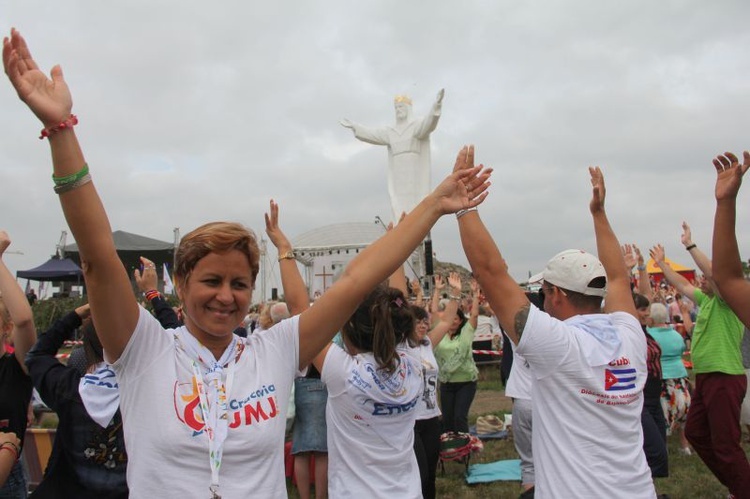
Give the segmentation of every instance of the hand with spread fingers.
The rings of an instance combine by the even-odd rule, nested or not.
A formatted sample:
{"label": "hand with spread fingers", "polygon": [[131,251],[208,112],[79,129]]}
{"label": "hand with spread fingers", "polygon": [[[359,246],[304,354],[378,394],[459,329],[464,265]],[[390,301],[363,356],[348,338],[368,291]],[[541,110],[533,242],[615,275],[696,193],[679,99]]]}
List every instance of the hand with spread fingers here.
{"label": "hand with spread fingers", "polygon": [[51,68],[50,79],[39,69],[29,50],[26,42],[17,29],[13,28],[9,37],[5,37],[3,41],[3,61],[5,72],[13,85],[19,97],[41,121],[45,127],[54,126],[65,120],[70,116],[72,108],[72,96],[64,79],[61,67],[57,65]]}
{"label": "hand with spread fingers", "polygon": [[738,193],[744,175],[750,167],[750,152],[744,150],[743,157],[743,161],[741,164],[736,155],[730,152],[725,153],[716,157],[713,161],[717,174],[715,193],[717,201],[728,199],[735,199]]}

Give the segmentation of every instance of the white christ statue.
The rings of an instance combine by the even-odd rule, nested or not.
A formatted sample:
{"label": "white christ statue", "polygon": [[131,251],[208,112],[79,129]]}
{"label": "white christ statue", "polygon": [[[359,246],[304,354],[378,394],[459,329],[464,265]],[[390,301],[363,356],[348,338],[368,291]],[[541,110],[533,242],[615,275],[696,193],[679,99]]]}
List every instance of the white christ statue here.
{"label": "white christ statue", "polygon": [[372,128],[344,119],[339,122],[342,126],[352,129],[356,138],[367,143],[388,146],[389,163],[387,173],[388,190],[390,196],[394,222],[398,220],[403,212],[409,213],[431,190],[430,164],[430,145],[429,136],[436,129],[441,112],[444,89],[440,89],[428,116],[412,119],[412,101],[406,96],[396,96],[394,103],[396,118],[395,125]]}

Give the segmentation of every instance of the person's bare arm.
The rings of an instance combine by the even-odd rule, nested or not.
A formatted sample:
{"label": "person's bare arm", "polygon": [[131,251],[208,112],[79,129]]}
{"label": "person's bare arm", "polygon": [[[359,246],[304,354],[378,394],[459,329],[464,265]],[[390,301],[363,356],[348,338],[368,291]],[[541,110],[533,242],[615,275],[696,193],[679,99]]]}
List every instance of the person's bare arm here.
{"label": "person's bare arm", "polygon": [[20,440],[15,433],[9,432],[0,432],[0,488],[4,485],[15,463],[19,457],[20,447],[21,445]]}
{"label": "person's bare arm", "polygon": [[712,160],[717,173],[715,190],[716,208],[714,223],[712,249],[713,257],[712,266],[714,282],[724,299],[746,327],[750,327],[750,282],[745,280],[735,231],[736,221],[736,200],[743,177],[750,167],[750,152],[744,151],[742,164],[734,154],[728,152]]}
{"label": "person's bare arm", "polygon": [[480,290],[478,282],[474,278],[470,282],[470,287],[472,294],[472,299],[469,317],[468,321],[475,330],[477,328],[479,312],[480,294]]}
{"label": "person's bare arm", "polygon": [[682,226],[683,232],[681,236],[681,242],[691,256],[698,267],[706,278],[713,282],[713,274],[711,262],[707,255],[694,244],[692,240],[692,233],[689,225],[683,221]]}
{"label": "person's bare arm", "polygon": [[25,363],[26,355],[36,341],[36,330],[30,305],[23,291],[19,286],[5,264],[3,257],[11,242],[6,231],[0,231],[0,291],[4,303],[13,323],[14,354],[18,363],[24,372],[28,373]]}
{"label": "person's bare arm", "polygon": [[[404,264],[398,266],[395,271],[391,275],[388,280],[388,285],[389,287],[397,289],[403,293],[405,297],[409,296],[407,285],[406,275],[404,269]],[[387,231],[391,231],[395,225],[391,221],[386,228]],[[403,220],[406,215],[405,213],[402,213],[399,222]]]}
{"label": "person's bare arm", "polygon": [[[474,276],[483,290],[502,327],[513,343],[517,344],[523,332],[531,305],[525,294],[508,272],[508,267],[497,246],[482,221],[478,211],[470,211],[463,214],[458,220],[461,242]],[[470,148],[457,158],[454,171],[474,167],[474,147]]]}
{"label": "person's bare arm", "polygon": [[632,247],[636,256],[638,276],[638,292],[653,302],[654,292],[651,285],[650,278],[644,258],[639,248],[633,244]]}
{"label": "person's bare arm", "polygon": [[441,297],[442,291],[446,286],[444,277],[439,274],[434,274],[434,281],[433,294],[431,300],[430,313],[434,316],[439,313],[439,308]]}
{"label": "person's bare arm", "polygon": [[393,273],[397,266],[401,265],[422,241],[436,221],[444,214],[478,206],[486,197],[491,171],[475,168],[450,175],[394,228],[369,246],[350,262],[337,282],[311,307],[303,312],[299,320],[300,351],[299,356],[300,366],[305,366],[328,344],[333,336],[345,323],[371,290]]}
{"label": "person's bare arm", "polygon": [[290,313],[295,316],[310,307],[310,300],[307,289],[294,257],[292,245],[279,226],[279,205],[270,199],[269,212],[264,215],[267,235],[278,251],[279,257],[279,267],[284,298]]}
{"label": "person's bare arm", "polygon": [[411,281],[411,290],[415,297],[414,305],[420,307],[424,307],[424,292],[421,285],[419,279],[414,279],[416,280]]}
{"label": "person's bare arm", "polygon": [[450,329],[454,318],[458,310],[460,297],[462,292],[462,284],[460,274],[451,272],[449,276],[448,281],[450,287],[449,296],[449,300],[443,312],[434,316],[439,320],[433,321],[432,327],[428,333],[433,350],[439,344]]}
{"label": "person's bare arm", "polygon": [[[139,310],[128,275],[116,251],[108,218],[93,182],[89,182],[59,195],[64,215],[78,246],[85,278],[93,320],[108,361],[113,362],[119,358],[133,333],[139,318]],[[32,57],[25,41],[17,30],[12,29],[10,37],[3,40],[3,61],[5,70],[19,97],[38,118],[47,130],[71,119],[72,98],[60,66],[53,66],[50,79],[40,70]],[[59,179],[77,175],[87,165],[73,128],[66,127],[49,136],[54,176]]]}
{"label": "person's bare arm", "polygon": [[605,303],[605,312],[621,311],[637,317],[636,311],[630,287],[630,277],[621,251],[619,242],[608,220],[604,207],[606,192],[603,175],[599,167],[589,167],[592,187],[592,199],[590,203],[590,211],[592,215],[597,246],[598,257],[604,268],[607,276],[607,293]]}
{"label": "person's bare arm", "polygon": [[693,301],[695,301],[695,292],[696,288],[684,277],[671,268],[671,267],[665,260],[665,252],[662,244],[658,244],[650,250],[650,255],[654,262],[662,271],[667,282],[675,288],[679,292]]}

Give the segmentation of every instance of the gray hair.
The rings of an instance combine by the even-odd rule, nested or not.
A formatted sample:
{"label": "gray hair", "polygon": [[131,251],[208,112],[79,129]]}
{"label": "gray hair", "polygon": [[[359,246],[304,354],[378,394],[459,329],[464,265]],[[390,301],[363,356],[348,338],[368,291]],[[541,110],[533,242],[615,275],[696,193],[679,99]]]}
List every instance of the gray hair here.
{"label": "gray hair", "polygon": [[667,323],[668,317],[668,313],[667,308],[664,304],[660,303],[652,303],[650,307],[650,315],[652,320],[654,324],[658,324]]}
{"label": "gray hair", "polygon": [[273,322],[275,324],[279,323],[282,320],[286,319],[290,317],[290,313],[288,309],[287,304],[283,302],[279,302],[271,306],[270,311],[270,315]]}

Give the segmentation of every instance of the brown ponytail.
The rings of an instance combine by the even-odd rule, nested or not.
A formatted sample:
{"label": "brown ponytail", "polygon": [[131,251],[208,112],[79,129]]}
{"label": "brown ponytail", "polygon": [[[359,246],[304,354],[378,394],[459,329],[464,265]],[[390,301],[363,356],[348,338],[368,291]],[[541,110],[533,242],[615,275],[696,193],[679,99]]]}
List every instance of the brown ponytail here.
{"label": "brown ponytail", "polygon": [[402,292],[384,285],[380,285],[369,294],[342,329],[342,333],[346,340],[362,352],[372,352],[379,367],[393,373],[399,363],[399,356],[396,350],[397,345],[406,341],[413,345],[413,333],[415,326],[414,317],[410,307]]}

